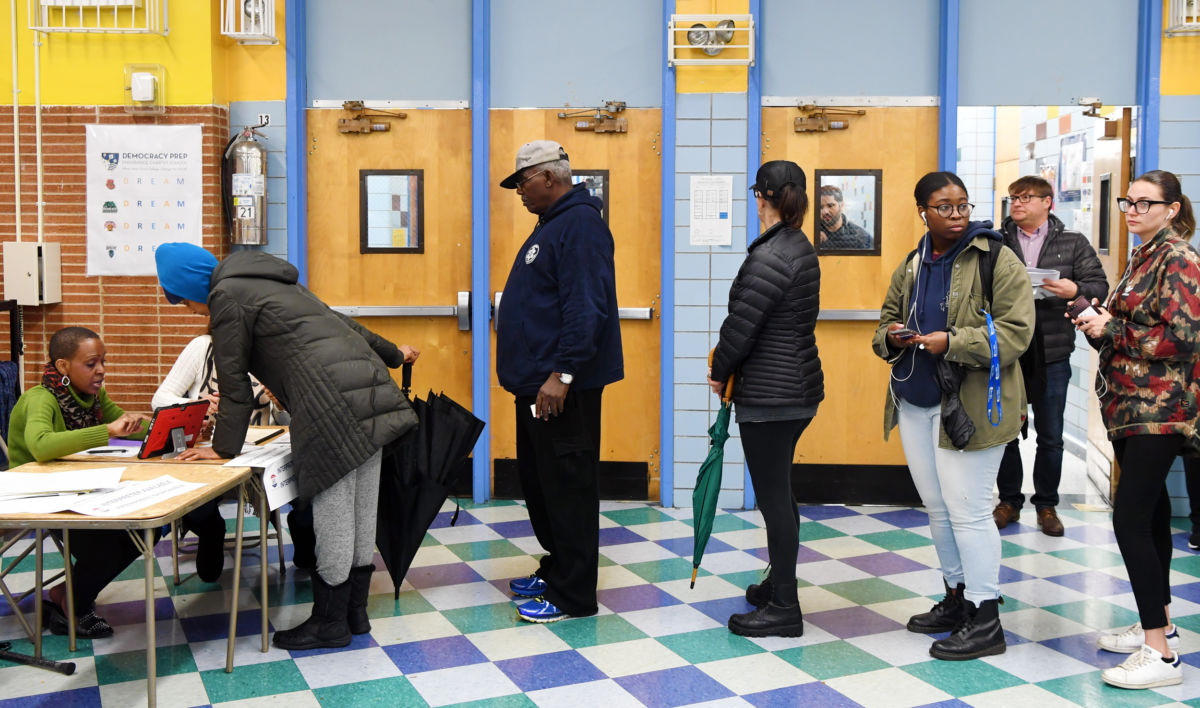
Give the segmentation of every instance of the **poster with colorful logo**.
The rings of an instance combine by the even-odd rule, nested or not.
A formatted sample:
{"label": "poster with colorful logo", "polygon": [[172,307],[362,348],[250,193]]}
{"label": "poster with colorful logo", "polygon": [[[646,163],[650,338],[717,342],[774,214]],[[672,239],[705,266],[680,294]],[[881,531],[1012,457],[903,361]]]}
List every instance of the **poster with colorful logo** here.
{"label": "poster with colorful logo", "polygon": [[115,275],[134,276],[155,274],[154,250],[162,243],[181,241],[202,245],[202,137],[200,125],[158,126],[146,125],[87,125],[86,130],[87,276]]}

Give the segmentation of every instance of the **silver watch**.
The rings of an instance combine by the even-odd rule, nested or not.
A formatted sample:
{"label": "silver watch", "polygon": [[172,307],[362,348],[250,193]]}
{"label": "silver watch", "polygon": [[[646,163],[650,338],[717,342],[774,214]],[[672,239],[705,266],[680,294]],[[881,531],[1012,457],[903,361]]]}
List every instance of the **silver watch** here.
{"label": "silver watch", "polygon": [[565,385],[570,385],[573,381],[573,375],[568,373],[557,373],[558,377],[561,383]]}

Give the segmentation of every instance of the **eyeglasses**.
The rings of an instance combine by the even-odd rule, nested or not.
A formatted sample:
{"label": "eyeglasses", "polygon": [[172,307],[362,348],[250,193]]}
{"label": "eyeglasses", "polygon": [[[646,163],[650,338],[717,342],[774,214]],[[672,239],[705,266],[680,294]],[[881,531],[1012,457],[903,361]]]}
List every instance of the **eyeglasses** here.
{"label": "eyeglasses", "polygon": [[931,209],[943,218],[949,218],[956,210],[959,215],[966,216],[970,214],[976,206],[969,203],[963,203],[957,205],[943,204],[935,206],[925,205],[927,209]]}
{"label": "eyeglasses", "polygon": [[1159,204],[1166,205],[1172,203],[1167,201],[1142,199],[1135,202],[1123,197],[1117,199],[1117,205],[1119,210],[1123,213],[1128,213],[1132,209],[1139,214],[1146,214],[1152,205]]}
{"label": "eyeglasses", "polygon": [[1013,195],[1009,194],[1010,203],[1014,203],[1018,202],[1023,203],[1027,203],[1032,199],[1040,199],[1049,198],[1051,195],[1041,195],[1029,194]]}
{"label": "eyeglasses", "polygon": [[540,174],[547,172],[547,170],[540,170],[529,175],[517,182],[514,189],[518,190],[522,189],[523,185],[531,180]]}

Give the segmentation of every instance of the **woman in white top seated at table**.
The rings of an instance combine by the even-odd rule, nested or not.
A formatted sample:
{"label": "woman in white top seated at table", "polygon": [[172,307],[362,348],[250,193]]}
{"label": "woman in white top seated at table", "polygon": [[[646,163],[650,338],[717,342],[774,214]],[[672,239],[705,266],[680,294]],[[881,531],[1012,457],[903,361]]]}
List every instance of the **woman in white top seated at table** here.
{"label": "woman in white top seated at table", "polygon": [[[152,398],[152,405],[154,409],[200,399],[210,400],[210,406],[206,419],[206,432],[211,435],[210,424],[215,418],[219,403],[217,376],[214,363],[211,335],[205,334],[191,340],[182,352]],[[252,376],[251,384],[255,400],[255,407],[251,417],[250,425],[270,425],[272,416],[271,401],[265,387]]]}

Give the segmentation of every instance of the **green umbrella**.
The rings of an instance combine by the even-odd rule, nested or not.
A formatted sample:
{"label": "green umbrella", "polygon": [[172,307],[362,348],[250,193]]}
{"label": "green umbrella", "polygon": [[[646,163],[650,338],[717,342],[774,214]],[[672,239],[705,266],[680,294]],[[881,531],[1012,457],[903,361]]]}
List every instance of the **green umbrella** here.
{"label": "green umbrella", "polygon": [[732,375],[726,385],[725,393],[715,420],[708,432],[710,439],[710,447],[707,457],[701,465],[692,497],[694,513],[694,545],[693,568],[690,587],[694,587],[700,563],[711,533],[716,511],[721,482],[725,443],[729,436],[730,403],[733,387]]}

